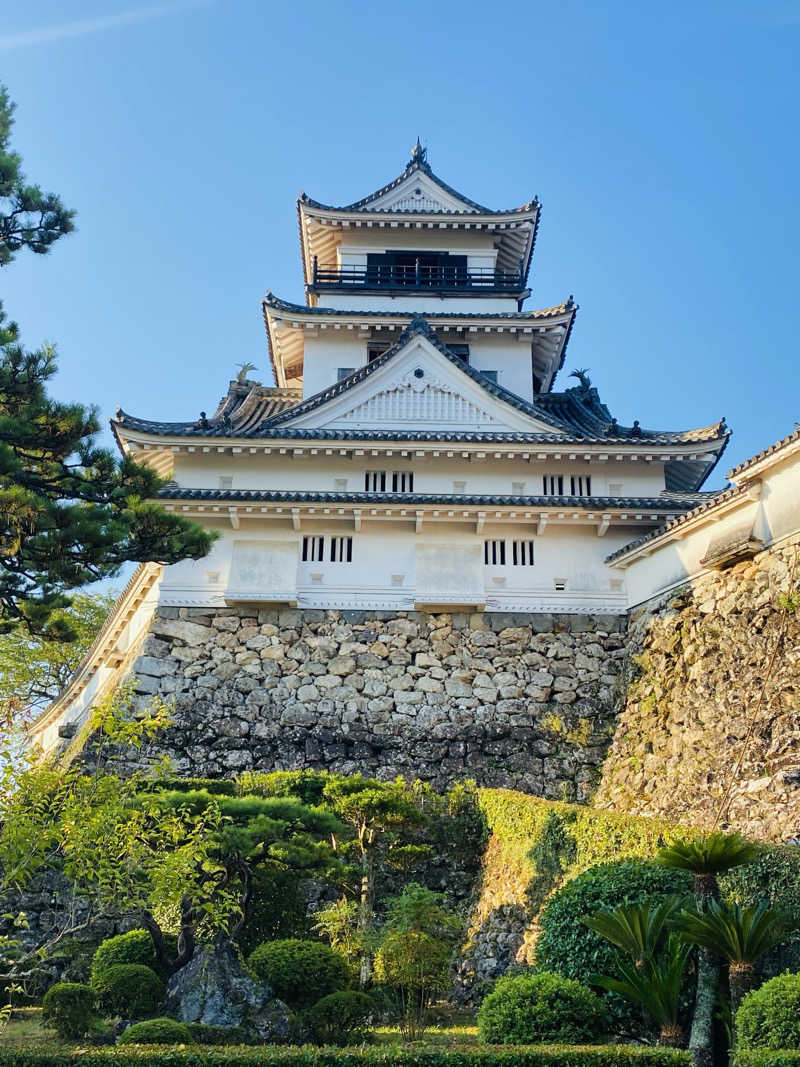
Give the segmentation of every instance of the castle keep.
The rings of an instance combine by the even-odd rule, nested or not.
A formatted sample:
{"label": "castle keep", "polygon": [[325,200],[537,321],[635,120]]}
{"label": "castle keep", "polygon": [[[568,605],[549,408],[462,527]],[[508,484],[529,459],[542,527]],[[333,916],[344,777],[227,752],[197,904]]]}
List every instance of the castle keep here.
{"label": "castle keep", "polygon": [[[540,214],[538,199],[508,210],[490,210],[456,191],[434,173],[419,142],[401,175],[374,193],[346,206],[332,207],[300,194],[298,213],[306,302],[296,305],[268,292],[262,306],[274,386],[251,380],[247,363],[213,412],[182,422],[156,422],[121,410],[111,423],[120,449],[170,479],[162,504],[220,533],[209,557],[163,568],[150,564],[139,567],[69,687],[33,727],[33,739],[47,752],[77,732],[97,697],[131,673],[143,703],[155,692],[174,699],[175,714],[166,745],[183,773],[224,774],[244,769],[312,766],[426,778],[440,784],[469,774],[485,785],[506,785],[553,797],[586,799],[594,789],[624,693],[630,611],[635,608],[637,649],[642,644],[642,613],[657,612],[680,584],[742,562],[797,533],[795,445],[784,441],[769,464],[731,472],[735,485],[720,495],[702,489],[729,439],[724,419],[697,430],[656,430],[620,424],[583,370],[565,377],[564,362],[577,311],[571,297],[553,308],[529,308],[529,274]],[[784,477],[780,494],[761,494],[762,481]]]}

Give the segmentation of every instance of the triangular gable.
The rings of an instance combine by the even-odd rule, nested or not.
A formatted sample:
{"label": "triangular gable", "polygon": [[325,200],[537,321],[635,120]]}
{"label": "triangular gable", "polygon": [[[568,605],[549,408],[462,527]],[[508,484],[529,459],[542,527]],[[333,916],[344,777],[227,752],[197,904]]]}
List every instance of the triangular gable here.
{"label": "triangular gable", "polygon": [[477,209],[474,203],[460,196],[453,190],[439,182],[431,172],[418,167],[414,169],[391,188],[363,205],[363,209],[371,211],[395,211],[461,213],[465,212],[475,213]]}
{"label": "triangular gable", "polygon": [[270,421],[293,429],[310,428],[330,430],[383,429],[445,431],[519,432],[553,434],[566,434],[566,428],[521,399],[495,385],[465,364],[441,344],[423,320],[415,319],[393,348],[366,367],[334,386]]}

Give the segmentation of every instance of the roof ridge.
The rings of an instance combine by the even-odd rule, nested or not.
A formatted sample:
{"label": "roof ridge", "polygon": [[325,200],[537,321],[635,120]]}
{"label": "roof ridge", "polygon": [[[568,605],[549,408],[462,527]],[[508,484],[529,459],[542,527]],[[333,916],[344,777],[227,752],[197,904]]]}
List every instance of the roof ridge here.
{"label": "roof ridge", "polygon": [[[375,318],[404,318],[408,316],[423,315],[419,312],[372,309],[352,310],[300,304],[280,298],[268,288],[261,302],[263,307],[298,314],[345,316],[365,316]],[[579,306],[571,294],[565,302],[542,309],[535,309],[531,311],[487,312],[428,312],[427,317],[433,319],[469,319],[473,318],[482,319],[514,319],[523,321],[579,311]]]}

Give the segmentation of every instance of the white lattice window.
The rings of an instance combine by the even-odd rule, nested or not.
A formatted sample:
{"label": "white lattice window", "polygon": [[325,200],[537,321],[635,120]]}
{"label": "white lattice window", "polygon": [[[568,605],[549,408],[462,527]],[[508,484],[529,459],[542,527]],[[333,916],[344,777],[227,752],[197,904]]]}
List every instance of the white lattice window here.
{"label": "white lattice window", "polygon": [[514,540],[511,544],[511,557],[512,565],[517,566],[532,566],[534,563],[534,540]]}
{"label": "white lattice window", "polygon": [[364,487],[366,492],[386,492],[386,471],[365,471],[365,482]]}
{"label": "white lattice window", "polygon": [[591,496],[591,476],[585,475],[581,476],[570,476],[570,492],[572,496]]}
{"label": "white lattice window", "polygon": [[486,540],[484,543],[484,561],[486,566],[504,566],[506,562],[506,545],[504,540]]}
{"label": "white lattice window", "polygon": [[414,476],[412,471],[394,471],[392,474],[392,492],[397,493],[412,493],[414,488]]}
{"label": "white lattice window", "polygon": [[334,536],[330,538],[330,562],[345,562],[349,563],[352,562],[352,536]]}
{"label": "white lattice window", "polygon": [[567,587],[567,579],[563,578],[554,578],[554,589],[557,591],[565,591]]}
{"label": "white lattice window", "polygon": [[563,495],[564,483],[564,479],[562,475],[544,475],[543,480],[543,491],[544,495]]}
{"label": "white lattice window", "polygon": [[324,538],[321,536],[304,536],[302,542],[302,562],[318,562],[323,560],[324,544]]}

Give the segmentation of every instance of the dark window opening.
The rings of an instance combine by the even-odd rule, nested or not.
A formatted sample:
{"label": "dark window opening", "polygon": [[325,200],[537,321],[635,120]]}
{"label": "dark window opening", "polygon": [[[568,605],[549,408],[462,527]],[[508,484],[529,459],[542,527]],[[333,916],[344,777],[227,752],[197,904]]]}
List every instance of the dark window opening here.
{"label": "dark window opening", "polygon": [[446,252],[391,251],[383,253],[368,253],[367,259],[366,285],[395,287],[432,288],[468,286],[469,278],[466,256],[452,255]]}

